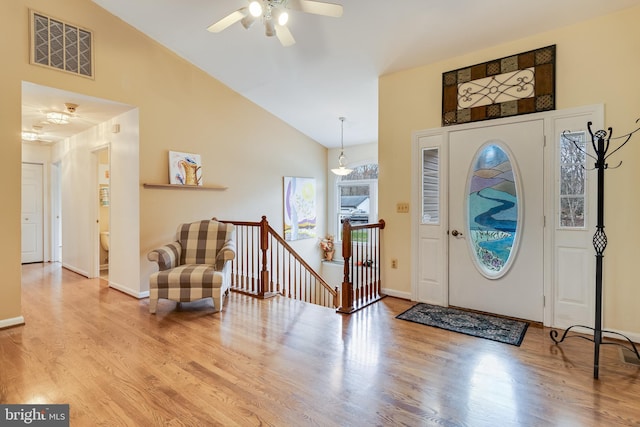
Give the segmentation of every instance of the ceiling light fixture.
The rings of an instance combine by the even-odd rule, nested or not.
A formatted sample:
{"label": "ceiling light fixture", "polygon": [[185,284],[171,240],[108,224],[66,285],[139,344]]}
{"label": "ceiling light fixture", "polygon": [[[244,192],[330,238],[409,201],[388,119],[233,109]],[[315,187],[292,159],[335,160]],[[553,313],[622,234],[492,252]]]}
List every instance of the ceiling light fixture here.
{"label": "ceiling light fixture", "polygon": [[278,25],[283,26],[287,24],[289,18],[289,14],[285,11],[282,9],[278,9],[276,12],[277,17]]}
{"label": "ceiling light fixture", "polygon": [[252,0],[249,4],[229,14],[208,27],[207,30],[214,33],[220,32],[239,21],[245,29],[249,29],[256,20],[261,19],[265,27],[265,32],[266,36],[271,37],[276,36],[284,47],[295,44],[295,40],[287,26],[289,15],[288,11],[291,10],[323,16],[336,17],[342,16],[343,12],[343,6],[338,4],[330,3],[314,0]]}
{"label": "ceiling light fixture", "polygon": [[338,158],[338,168],[330,169],[333,173],[340,176],[344,176],[350,174],[353,170],[346,167],[347,159],[344,153],[343,136],[343,132],[345,117],[338,117],[341,122],[341,150],[340,154]]}
{"label": "ceiling light fixture", "polygon": [[47,121],[50,123],[60,125],[69,123],[70,115],[65,113],[59,112],[48,112],[46,115]]}
{"label": "ceiling light fixture", "polygon": [[39,135],[35,132],[31,131],[23,131],[21,136],[22,140],[29,141],[35,141],[39,139]]}
{"label": "ceiling light fixture", "polygon": [[255,22],[255,18],[253,15],[249,14],[248,14],[241,19],[241,23],[245,29],[249,29],[253,24]]}
{"label": "ceiling light fixture", "polygon": [[263,10],[262,5],[260,1],[252,1],[249,5],[249,10],[250,14],[254,17],[258,17],[262,15]]}
{"label": "ceiling light fixture", "polygon": [[270,19],[265,21],[265,35],[268,37],[272,37],[276,35],[275,25],[273,20],[271,19]]}

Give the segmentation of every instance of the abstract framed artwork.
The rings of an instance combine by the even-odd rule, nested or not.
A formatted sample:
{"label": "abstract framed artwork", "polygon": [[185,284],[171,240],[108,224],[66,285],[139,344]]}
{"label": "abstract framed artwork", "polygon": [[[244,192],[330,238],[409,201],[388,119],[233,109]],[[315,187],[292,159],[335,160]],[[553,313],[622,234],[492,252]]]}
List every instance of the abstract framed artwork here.
{"label": "abstract framed artwork", "polygon": [[480,121],[551,110],[555,110],[555,77],[556,45],[541,48],[443,73],[442,116],[442,126]]}
{"label": "abstract framed artwork", "polygon": [[316,224],[317,220],[316,209],[316,183],[314,178],[294,177],[284,177],[284,236],[286,241],[291,241],[312,238],[316,238]]}
{"label": "abstract framed artwork", "polygon": [[183,152],[169,151],[169,183],[175,185],[184,185],[203,186],[201,157],[199,154],[185,153]]}

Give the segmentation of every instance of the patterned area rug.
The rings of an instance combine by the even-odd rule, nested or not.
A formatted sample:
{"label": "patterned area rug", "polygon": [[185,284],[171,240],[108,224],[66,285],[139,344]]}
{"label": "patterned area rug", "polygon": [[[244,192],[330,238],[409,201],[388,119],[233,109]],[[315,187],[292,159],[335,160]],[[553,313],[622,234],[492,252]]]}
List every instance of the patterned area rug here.
{"label": "patterned area rug", "polygon": [[424,303],[420,303],[395,317],[396,318],[439,328],[512,345],[519,346],[523,340],[529,324],[525,322],[451,308],[436,306]]}

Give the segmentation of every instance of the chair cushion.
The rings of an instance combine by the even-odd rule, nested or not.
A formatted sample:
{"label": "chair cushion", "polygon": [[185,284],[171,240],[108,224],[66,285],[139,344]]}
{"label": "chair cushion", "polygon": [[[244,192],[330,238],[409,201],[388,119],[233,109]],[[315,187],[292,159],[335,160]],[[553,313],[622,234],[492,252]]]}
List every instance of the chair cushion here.
{"label": "chair cushion", "polygon": [[232,224],[226,224],[211,220],[204,220],[186,224],[183,224],[178,227],[176,240],[182,245],[182,252],[180,256],[180,264],[215,264],[218,252],[224,245],[226,241],[230,238],[234,228]]}
{"label": "chair cushion", "polygon": [[158,298],[162,298],[185,302],[201,298],[213,297],[213,289],[217,289],[221,287],[224,279],[223,273],[215,270],[212,265],[194,264],[185,264],[169,270],[159,271],[150,275],[150,289],[153,290],[157,289],[158,294]]}

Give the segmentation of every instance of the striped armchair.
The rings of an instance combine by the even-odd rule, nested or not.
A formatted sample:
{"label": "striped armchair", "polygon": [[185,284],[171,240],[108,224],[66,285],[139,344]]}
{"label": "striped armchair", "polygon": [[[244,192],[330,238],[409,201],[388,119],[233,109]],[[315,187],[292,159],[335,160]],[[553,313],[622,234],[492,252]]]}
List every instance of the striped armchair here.
{"label": "striped armchair", "polygon": [[149,312],[155,314],[159,298],[182,302],[192,301],[207,298],[212,298],[216,311],[220,311],[223,303],[223,297],[228,294],[231,282],[231,262],[235,257],[235,243],[233,239],[235,229],[233,225],[210,220],[205,220],[197,222],[182,224],[178,227],[176,241],[151,251],[147,256],[149,260],[158,263],[159,270],[150,276],[150,295]]}

